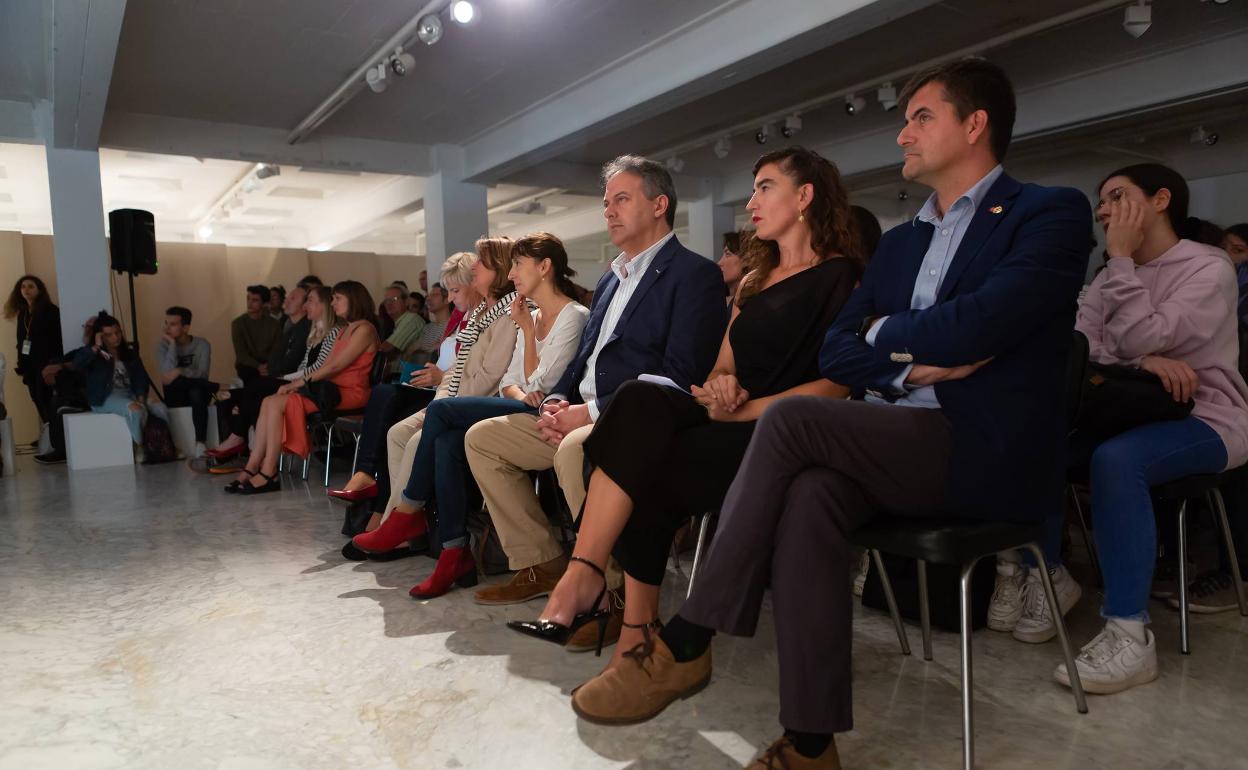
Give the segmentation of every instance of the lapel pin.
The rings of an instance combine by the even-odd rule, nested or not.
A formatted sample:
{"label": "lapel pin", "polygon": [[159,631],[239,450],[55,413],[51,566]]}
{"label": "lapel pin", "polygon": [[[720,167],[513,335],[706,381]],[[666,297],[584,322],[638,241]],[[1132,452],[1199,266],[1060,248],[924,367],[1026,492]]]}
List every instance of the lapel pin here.
{"label": "lapel pin", "polygon": [[999,214],[1003,213],[1003,206],[997,205],[990,208],[989,212],[995,215],[999,215]]}

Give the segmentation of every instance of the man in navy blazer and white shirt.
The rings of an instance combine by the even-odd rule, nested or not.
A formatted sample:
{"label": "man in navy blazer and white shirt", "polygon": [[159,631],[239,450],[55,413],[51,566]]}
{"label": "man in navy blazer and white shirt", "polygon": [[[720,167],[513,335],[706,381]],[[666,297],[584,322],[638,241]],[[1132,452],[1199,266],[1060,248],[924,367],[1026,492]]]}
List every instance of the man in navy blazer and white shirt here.
{"label": "man in navy blazer and white shirt", "polygon": [[841,767],[832,734],[852,729],[850,533],[878,513],[919,518],[952,511],[984,518],[1042,520],[1060,502],[1064,383],[1076,302],[1092,241],[1089,200],[1076,190],[1019,184],[1000,169],[1014,123],[1014,92],[1004,72],[988,62],[971,58],[918,74],[902,95],[905,124],[897,139],[904,153],[903,175],[935,190],[918,216],[885,234],[862,279],[826,337],[819,364],[823,375],[867,395],[867,401],[789,398],[766,411],[722,507],[719,524],[689,598],[652,646],[616,670],[618,692],[602,694],[604,723],[627,723],[649,718],[668,703],[704,687],[711,673],[710,639],[715,631],[747,636],[754,634],[766,587],[771,586],[780,679],[780,722],[786,732],[751,768],[784,766],[793,770]]}
{"label": "man in navy blazer and white shirt", "polygon": [[715,263],[683,247],[672,232],[677,197],[670,175],[660,163],[634,156],[622,156],[604,166],[604,214],[612,243],[622,250],[599,282],[577,354],[552,393],[545,397],[539,415],[519,414],[485,420],[468,430],[465,440],[466,454],[515,577],[508,583],[485,587],[476,593],[478,603],[508,605],[547,595],[566,568],[566,557],[535,494],[528,471],[554,468],[574,517],[585,498],[582,443],[619,385],[646,373],[667,376],[683,388],[702,383],[713,365],[728,318],[722,298],[722,275]]}

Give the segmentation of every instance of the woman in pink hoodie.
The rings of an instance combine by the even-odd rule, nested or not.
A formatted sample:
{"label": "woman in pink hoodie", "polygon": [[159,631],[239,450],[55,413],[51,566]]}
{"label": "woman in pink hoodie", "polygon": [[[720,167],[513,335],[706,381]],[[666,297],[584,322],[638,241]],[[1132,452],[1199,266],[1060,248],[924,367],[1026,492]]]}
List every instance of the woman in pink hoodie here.
{"label": "woman in pink hoodie", "polygon": [[[1248,388],[1238,371],[1236,272],[1225,251],[1178,237],[1187,220],[1188,188],[1180,174],[1158,164],[1137,164],[1112,173],[1100,186],[1096,215],[1106,233],[1107,266],[1093,282],[1077,315],[1076,328],[1088,337],[1092,362],[1133,366],[1158,375],[1165,390],[1178,401],[1195,400],[1191,415],[1181,420],[1154,423],[1131,429],[1099,445],[1092,455],[1090,478],[1096,545],[1104,573],[1105,593],[1101,614],[1108,620],[1103,631],[1084,647],[1076,662],[1085,690],[1109,694],[1151,681],[1157,677],[1157,653],[1147,610],[1156,552],[1156,531],[1149,487],[1188,475],[1218,473],[1248,461]],[[1059,683],[1070,684],[1064,663],[1055,673]]]}

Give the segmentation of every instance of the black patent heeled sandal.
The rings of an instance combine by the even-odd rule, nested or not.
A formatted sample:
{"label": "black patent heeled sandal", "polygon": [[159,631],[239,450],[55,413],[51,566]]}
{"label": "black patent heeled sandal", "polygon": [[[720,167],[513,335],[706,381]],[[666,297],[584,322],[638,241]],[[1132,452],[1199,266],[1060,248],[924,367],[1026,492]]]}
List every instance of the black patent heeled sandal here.
{"label": "black patent heeled sandal", "polygon": [[571,556],[569,561],[575,561],[587,565],[603,579],[603,586],[594,601],[592,610],[576,614],[570,623],[566,625],[544,620],[528,621],[512,621],[507,623],[507,627],[522,634],[563,646],[565,646],[574,634],[590,622],[598,622],[598,639],[594,654],[600,657],[611,614],[610,609],[600,607],[607,592],[605,571],[592,562],[577,556]]}
{"label": "black patent heeled sandal", "polygon": [[[224,486],[224,492],[231,494],[235,494],[239,493],[242,487],[250,485],[247,480],[241,481],[236,479]],[[239,472],[246,474],[248,478],[256,474],[245,468],[239,470]]]}

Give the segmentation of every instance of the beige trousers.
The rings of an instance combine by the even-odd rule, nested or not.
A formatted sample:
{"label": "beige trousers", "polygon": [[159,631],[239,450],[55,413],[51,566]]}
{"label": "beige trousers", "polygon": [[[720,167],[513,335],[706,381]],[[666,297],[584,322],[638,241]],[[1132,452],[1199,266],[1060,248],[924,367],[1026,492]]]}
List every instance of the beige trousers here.
{"label": "beige trousers", "polygon": [[391,494],[386,509],[386,515],[401,503],[402,490],[405,488],[413,466],[415,453],[419,444],[425,413],[423,409],[390,427],[387,433],[387,462],[391,486]]}
{"label": "beige trousers", "polygon": [[594,426],[584,426],[569,433],[557,448],[545,441],[535,429],[536,416],[529,414],[514,414],[488,419],[476,424],[467,431],[465,442],[466,455],[512,569],[518,570],[549,561],[563,554],[563,548],[554,536],[548,519],[540,504],[528,472],[555,469],[566,500],[574,516],[578,515],[586,495],[583,477],[583,443]]}

